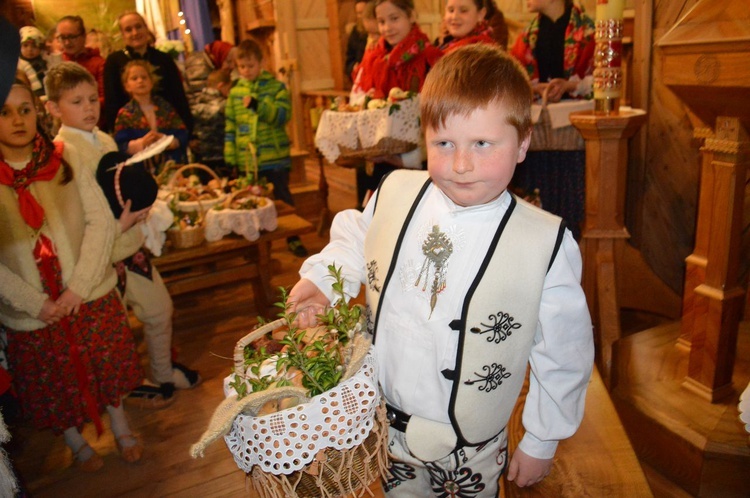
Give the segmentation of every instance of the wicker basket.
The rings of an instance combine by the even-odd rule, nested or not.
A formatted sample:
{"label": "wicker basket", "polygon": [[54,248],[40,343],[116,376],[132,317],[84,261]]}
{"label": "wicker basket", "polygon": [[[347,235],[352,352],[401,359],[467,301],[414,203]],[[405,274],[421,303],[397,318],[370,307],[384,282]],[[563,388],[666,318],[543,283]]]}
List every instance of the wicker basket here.
{"label": "wicker basket", "polygon": [[[193,195],[194,199],[198,206],[198,210],[199,214],[195,226],[186,229],[182,229],[174,227],[168,229],[166,233],[168,238],[171,243],[173,248],[180,249],[195,247],[202,244],[205,240],[205,230],[204,226],[205,216],[205,211],[201,201]],[[176,195],[176,192],[172,192],[170,196]],[[178,201],[177,208],[180,209],[180,204]]]}
{"label": "wicker basket", "polygon": [[259,196],[251,193],[249,189],[241,189],[233,192],[227,196],[223,203],[223,209],[237,209],[231,207],[233,203],[238,201],[240,202],[248,198],[254,198],[259,200],[263,199],[267,202],[273,202],[265,196]]}
{"label": "wicker basket", "polygon": [[549,87],[544,89],[542,96],[542,111],[538,122],[534,125],[529,148],[530,151],[567,151],[582,150],[586,147],[583,137],[575,127],[571,125],[558,128],[552,128],[551,122],[548,109],[548,91]]}
{"label": "wicker basket", "polygon": [[417,148],[417,144],[390,137],[383,137],[375,146],[366,148],[352,149],[342,146],[340,146],[341,153],[339,157],[346,159],[364,159],[382,156],[402,154],[413,150]]}
{"label": "wicker basket", "polygon": [[[192,163],[181,166],[174,171],[165,185],[166,189],[171,193],[185,193],[187,190],[174,184],[178,178],[182,177],[186,171],[199,170],[209,173],[215,180],[221,184],[221,180],[215,172],[210,168],[204,165],[197,163]],[[177,200],[177,207],[184,211],[195,211],[199,209],[207,210],[218,204],[225,202],[226,194],[220,193],[215,198],[209,199],[202,199],[199,207],[195,198],[188,201]]]}
{"label": "wicker basket", "polygon": [[[299,395],[299,391],[293,394],[302,404],[260,417],[245,412],[234,419],[232,431],[225,437],[239,467],[247,472],[257,493],[263,498],[342,496],[347,495],[363,496],[369,494],[368,487],[372,482],[385,475],[388,464],[386,411],[377,391],[377,372],[369,341],[358,335],[359,343],[354,343],[351,361],[347,366],[347,373],[354,371],[334,388],[310,399]],[[244,352],[246,346],[266,334],[286,325],[286,320],[280,319],[262,326],[239,340],[234,349],[235,374],[245,373]],[[289,393],[277,388],[266,394],[270,399],[288,397]]]}

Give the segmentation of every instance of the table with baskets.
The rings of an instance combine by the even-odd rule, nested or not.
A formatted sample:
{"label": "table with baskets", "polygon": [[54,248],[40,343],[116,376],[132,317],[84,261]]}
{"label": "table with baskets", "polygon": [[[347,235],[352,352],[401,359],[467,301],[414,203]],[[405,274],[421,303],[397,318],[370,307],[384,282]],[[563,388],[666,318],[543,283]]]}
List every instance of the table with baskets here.
{"label": "table with baskets", "polygon": [[[294,208],[280,201],[264,200],[264,204],[253,209],[241,210],[231,209],[230,205],[241,193],[235,192],[207,200],[188,198],[179,202],[180,211],[194,212],[197,226],[184,230],[178,230],[173,227],[167,230],[168,240],[158,257],[153,258],[153,262],[159,270],[171,295],[177,295],[237,281],[249,280],[253,288],[254,301],[259,312],[265,313],[276,299],[276,290],[270,285],[274,263],[272,259],[272,242],[313,231],[313,225],[295,213]],[[164,196],[165,202],[174,201],[173,196],[181,192],[174,188],[170,179]],[[201,165],[186,165],[177,170],[178,174],[187,169],[204,170],[214,175],[209,169]]]}

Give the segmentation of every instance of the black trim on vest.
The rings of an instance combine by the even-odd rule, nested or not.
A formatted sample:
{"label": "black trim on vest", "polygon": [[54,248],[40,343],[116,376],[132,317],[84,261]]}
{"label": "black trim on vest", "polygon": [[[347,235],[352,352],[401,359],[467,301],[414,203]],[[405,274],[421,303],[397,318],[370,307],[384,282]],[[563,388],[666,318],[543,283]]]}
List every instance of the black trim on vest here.
{"label": "black trim on vest", "polygon": [[[390,266],[382,285],[380,296],[380,304],[378,305],[376,314],[373,318],[373,335],[372,342],[375,343],[377,332],[377,325],[382,307],[382,301],[385,297],[387,287],[394,272],[397,262],[397,256],[403,241],[406,232],[411,220],[427,189],[433,183],[430,177],[425,182],[415,199],[406,217],[395,246],[393,255]],[[374,209],[377,209],[377,202],[381,196],[378,196]],[[383,186],[384,177],[380,184],[379,188]]]}
{"label": "black trim on vest", "polygon": [[552,266],[555,260],[562,243],[566,227],[565,221],[562,220],[559,227],[557,236],[555,244],[549,264],[547,270],[547,274]]}
{"label": "black trim on vest", "polygon": [[443,370],[442,369],[441,373],[445,379],[452,381],[456,380],[455,379],[455,370],[447,369],[447,368]]}
{"label": "black trim on vest", "polygon": [[[484,259],[471,285],[468,290],[463,302],[460,321],[462,325],[459,338],[456,356],[455,375],[460,374],[463,355],[463,349],[466,333],[466,326],[468,315],[468,308],[474,293],[482,279],[496,250],[501,236],[517,204],[515,196],[511,194],[510,204],[503,218],[500,222],[491,242]],[[449,403],[448,411],[452,426],[457,437],[457,443],[456,448],[467,446],[478,446],[484,443],[474,444],[469,443],[464,437],[455,416],[455,405],[457,393],[460,382],[454,382],[451,392],[451,397]]]}
{"label": "black trim on vest", "polygon": [[449,326],[452,330],[457,331],[463,330],[462,329],[464,325],[461,319],[455,319],[450,322]]}

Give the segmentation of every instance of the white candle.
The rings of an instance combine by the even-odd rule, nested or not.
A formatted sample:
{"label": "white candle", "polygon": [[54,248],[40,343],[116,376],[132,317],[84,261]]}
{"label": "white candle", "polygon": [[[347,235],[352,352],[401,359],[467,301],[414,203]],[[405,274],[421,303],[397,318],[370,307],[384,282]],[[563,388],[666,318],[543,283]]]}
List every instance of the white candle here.
{"label": "white candle", "polygon": [[596,9],[596,20],[619,19],[623,19],[624,4],[624,0],[597,0]]}

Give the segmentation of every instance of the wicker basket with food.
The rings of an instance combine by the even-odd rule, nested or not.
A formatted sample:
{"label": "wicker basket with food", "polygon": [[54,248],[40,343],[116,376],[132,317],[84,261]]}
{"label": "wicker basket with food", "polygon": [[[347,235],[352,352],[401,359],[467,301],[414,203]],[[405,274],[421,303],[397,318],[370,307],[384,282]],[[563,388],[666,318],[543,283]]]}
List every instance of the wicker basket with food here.
{"label": "wicker basket with food", "polygon": [[420,138],[419,103],[418,94],[393,88],[386,99],[366,99],[362,105],[353,106],[339,102],[334,104],[333,109],[322,112],[315,136],[315,145],[329,162],[334,162],[339,158],[367,158],[408,152],[417,148]]}
{"label": "wicker basket with food", "polygon": [[339,270],[330,266],[334,290],[342,297],[321,317],[321,327],[303,330],[294,325],[295,314],[289,311],[283,291],[280,319],[263,325],[238,341],[234,353],[234,373],[225,379],[225,399],[215,411],[208,429],[191,449],[192,457],[202,456],[207,446],[222,436],[240,469],[246,473],[257,493],[263,498],[336,496],[369,494],[368,485],[385,475],[387,464],[387,422],[377,383],[377,370],[370,336],[366,332],[364,312],[360,306],[349,306],[343,296],[343,286]]}
{"label": "wicker basket with food", "polygon": [[225,201],[221,204],[217,204],[206,213],[206,238],[209,242],[218,240],[231,233],[239,235],[250,241],[257,240],[263,231],[274,231],[278,226],[278,218],[275,203],[267,197],[253,193],[257,191],[248,186],[231,192],[227,195]]}

